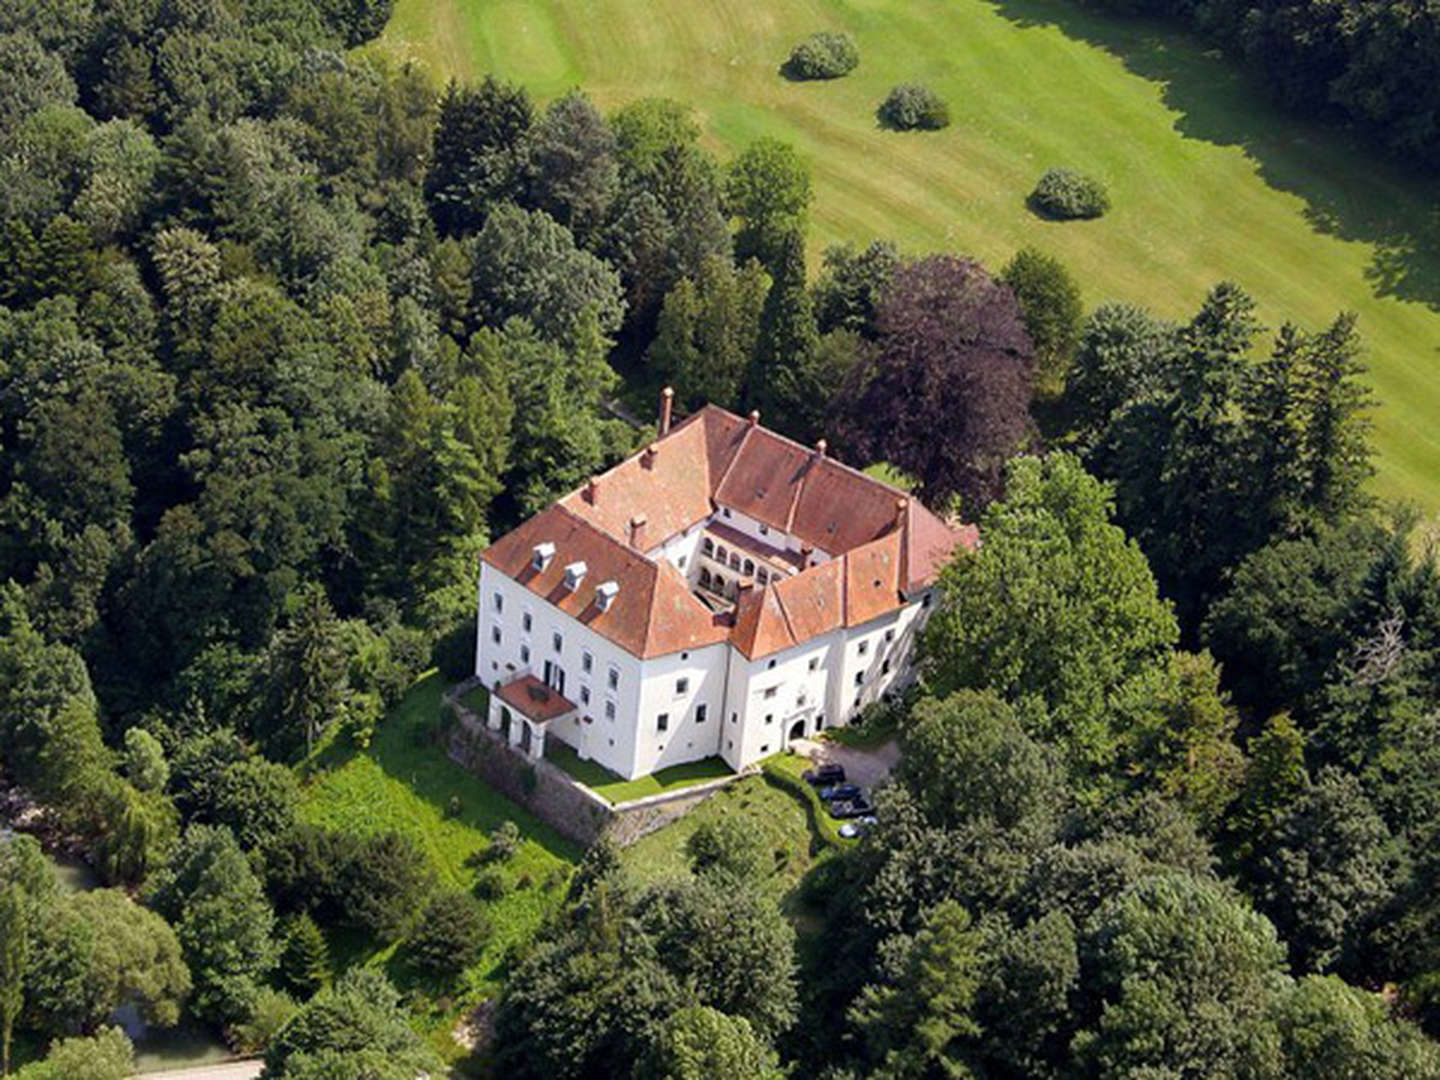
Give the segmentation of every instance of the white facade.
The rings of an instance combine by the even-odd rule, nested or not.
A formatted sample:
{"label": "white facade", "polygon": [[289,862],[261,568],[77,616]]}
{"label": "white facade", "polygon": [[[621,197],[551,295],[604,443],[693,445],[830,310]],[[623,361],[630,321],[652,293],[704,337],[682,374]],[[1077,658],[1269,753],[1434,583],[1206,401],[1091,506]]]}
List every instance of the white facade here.
{"label": "white facade", "polygon": [[[915,639],[928,605],[928,593],[916,596],[897,609],[857,627],[841,627],[768,656],[749,659],[728,641],[641,660],[488,564],[481,563],[475,674],[491,689],[528,673],[541,679],[578,706],[578,716],[555,721],[546,732],[618,775],[631,779],[669,766],[719,755],[736,771],[787,747],[792,738],[850,722],[860,710],[909,677]],[[664,557],[688,573],[694,566],[701,524],[657,547],[650,557]],[[790,539],[746,521],[746,532],[777,547]],[[724,522],[742,529],[737,513]]]}

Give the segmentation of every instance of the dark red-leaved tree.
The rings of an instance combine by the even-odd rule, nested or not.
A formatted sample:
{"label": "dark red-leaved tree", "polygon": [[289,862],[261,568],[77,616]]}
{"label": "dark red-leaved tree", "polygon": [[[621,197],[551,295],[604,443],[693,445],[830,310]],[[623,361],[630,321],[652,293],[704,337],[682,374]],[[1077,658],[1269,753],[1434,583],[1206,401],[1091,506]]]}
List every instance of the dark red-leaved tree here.
{"label": "dark red-leaved tree", "polygon": [[1033,431],[1028,409],[1032,393],[1033,348],[1013,293],[972,260],[936,254],[905,264],[896,271],[877,313],[878,342],[866,380],[852,390],[846,411],[848,441],[870,460],[886,460],[920,481],[920,496],[933,505],[958,493],[968,517],[1000,493],[1004,462],[1022,448]]}

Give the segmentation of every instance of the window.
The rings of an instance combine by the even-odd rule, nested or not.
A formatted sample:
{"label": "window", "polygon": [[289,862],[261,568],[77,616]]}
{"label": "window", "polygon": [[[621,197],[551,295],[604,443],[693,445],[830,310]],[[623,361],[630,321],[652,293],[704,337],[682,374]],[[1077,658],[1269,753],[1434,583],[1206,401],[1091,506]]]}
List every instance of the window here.
{"label": "window", "polygon": [[553,651],[557,653],[561,652],[563,648],[563,640],[562,635],[558,632],[552,632],[552,643]]}
{"label": "window", "polygon": [[888,658],[882,662],[881,674],[888,674],[891,666],[891,662]]}
{"label": "window", "polygon": [[922,608],[928,608],[931,604],[932,594],[927,592],[922,597],[921,604]]}
{"label": "window", "polygon": [[727,750],[733,750],[733,740],[727,740]]}
{"label": "window", "polygon": [[612,690],[618,689],[619,683],[619,678],[620,674],[618,668],[612,666],[608,669],[607,678],[608,687]]}
{"label": "window", "polygon": [[532,630],[532,616],[530,612],[525,612],[522,618],[522,627],[525,632],[528,633]]}
{"label": "window", "polygon": [[732,571],[740,572],[741,568],[741,560],[739,555],[732,551],[729,556],[728,564]]}
{"label": "window", "polygon": [[857,650],[858,655],[863,656],[867,655],[869,645],[868,641],[863,640],[858,643]]}
{"label": "window", "polygon": [[679,569],[684,569],[686,564],[686,557],[682,555],[679,557],[677,565]]}
{"label": "window", "polygon": [[614,702],[608,700],[605,704],[605,713],[607,720],[614,721],[616,714],[616,706]]}
{"label": "window", "polygon": [[855,676],[855,685],[859,686],[863,685],[864,679],[864,671],[860,672],[857,672]]}
{"label": "window", "polygon": [[491,635],[493,643],[497,645],[501,644],[502,638],[501,630],[499,626],[493,626]]}
{"label": "window", "polygon": [[768,663],[767,670],[775,668],[776,664],[776,660],[772,659]]}
{"label": "window", "polygon": [[807,698],[805,693],[802,691],[797,694],[796,703],[798,707],[802,707],[806,704]]}
{"label": "window", "polygon": [[658,732],[664,732],[668,730],[669,718],[669,713],[658,713],[656,724]]}
{"label": "window", "polygon": [[731,517],[731,510],[727,507],[722,509],[722,513],[724,517],[729,518]]}
{"label": "window", "polygon": [[681,661],[688,661],[689,657],[689,652],[684,650],[681,654]]}
{"label": "window", "polygon": [[895,631],[893,627],[886,630],[884,640],[888,643],[893,642],[895,638]]}
{"label": "window", "polygon": [[768,526],[763,523],[759,525],[759,531],[761,535],[768,535],[769,531]]}
{"label": "window", "polygon": [[593,655],[587,650],[582,650],[582,671],[587,674],[591,673],[593,668]]}
{"label": "window", "polygon": [[756,575],[759,585],[764,585],[768,583],[769,579],[769,575],[767,571],[763,566],[757,569]]}
{"label": "window", "polygon": [[778,691],[778,686],[769,686],[763,692],[763,697],[768,700],[775,698]]}
{"label": "window", "polygon": [[503,597],[501,593],[495,592],[492,597],[493,607],[496,612],[503,612]]}
{"label": "window", "polygon": [[768,725],[773,723],[774,718],[773,714],[767,714],[765,717],[764,723]]}
{"label": "window", "polygon": [[725,590],[725,581],[722,575],[718,574],[713,575],[712,583],[713,591],[723,594]]}
{"label": "window", "polygon": [[529,663],[530,657],[530,650],[528,645],[522,644],[520,650],[520,658],[522,663]]}
{"label": "window", "polygon": [[714,542],[709,537],[705,537],[702,541],[702,551],[705,556],[713,556],[715,549]]}
{"label": "window", "polygon": [[708,714],[708,705],[703,703],[696,706],[695,715],[695,723],[703,723],[707,720]]}
{"label": "window", "polygon": [[808,666],[808,670],[814,672],[818,670],[819,662],[819,656],[813,656],[809,659]]}
{"label": "window", "polygon": [[733,726],[733,724],[737,723],[738,719],[738,713],[732,712],[731,722]]}
{"label": "window", "polygon": [[682,695],[688,692],[689,688],[689,678],[682,677],[676,680],[675,695]]}
{"label": "window", "polygon": [[591,698],[591,693],[589,687],[585,686],[581,686],[580,693],[581,703],[584,705],[589,705]]}
{"label": "window", "polygon": [[752,559],[744,559],[743,572],[747,575],[753,575],[755,572],[755,565]]}
{"label": "window", "polygon": [[717,560],[723,563],[725,562],[727,555],[727,550],[723,544],[716,547],[716,554],[715,556]]}
{"label": "window", "polygon": [[761,754],[766,754],[769,750],[768,744],[766,744],[761,746],[760,751]]}

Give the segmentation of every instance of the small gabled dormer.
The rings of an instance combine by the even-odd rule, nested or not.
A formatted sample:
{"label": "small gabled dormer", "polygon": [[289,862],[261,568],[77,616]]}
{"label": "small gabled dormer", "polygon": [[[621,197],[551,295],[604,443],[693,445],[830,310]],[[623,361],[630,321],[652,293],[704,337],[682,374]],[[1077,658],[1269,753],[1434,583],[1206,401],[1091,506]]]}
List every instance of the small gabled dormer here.
{"label": "small gabled dormer", "polygon": [[531,564],[533,569],[538,572],[542,572],[548,568],[556,553],[556,546],[550,542],[544,542],[533,546]]}
{"label": "small gabled dormer", "polygon": [[587,564],[583,561],[577,561],[564,566],[564,586],[567,591],[573,592],[579,587],[587,572]]}
{"label": "small gabled dormer", "polygon": [[614,601],[619,591],[619,584],[612,580],[603,583],[596,587],[595,602],[600,611],[607,611]]}

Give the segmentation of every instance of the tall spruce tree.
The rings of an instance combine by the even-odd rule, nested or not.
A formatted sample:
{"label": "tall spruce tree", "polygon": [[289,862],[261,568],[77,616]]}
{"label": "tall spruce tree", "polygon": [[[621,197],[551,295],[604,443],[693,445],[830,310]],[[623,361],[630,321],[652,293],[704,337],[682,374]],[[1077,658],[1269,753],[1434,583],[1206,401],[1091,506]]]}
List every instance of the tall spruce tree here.
{"label": "tall spruce tree", "polygon": [[815,400],[817,393],[815,365],[818,336],[810,293],[806,286],[804,235],[792,230],[781,243],[774,278],[762,310],[758,337],[744,396],[748,407],[759,409],[770,426],[799,438],[809,439],[829,403]]}

